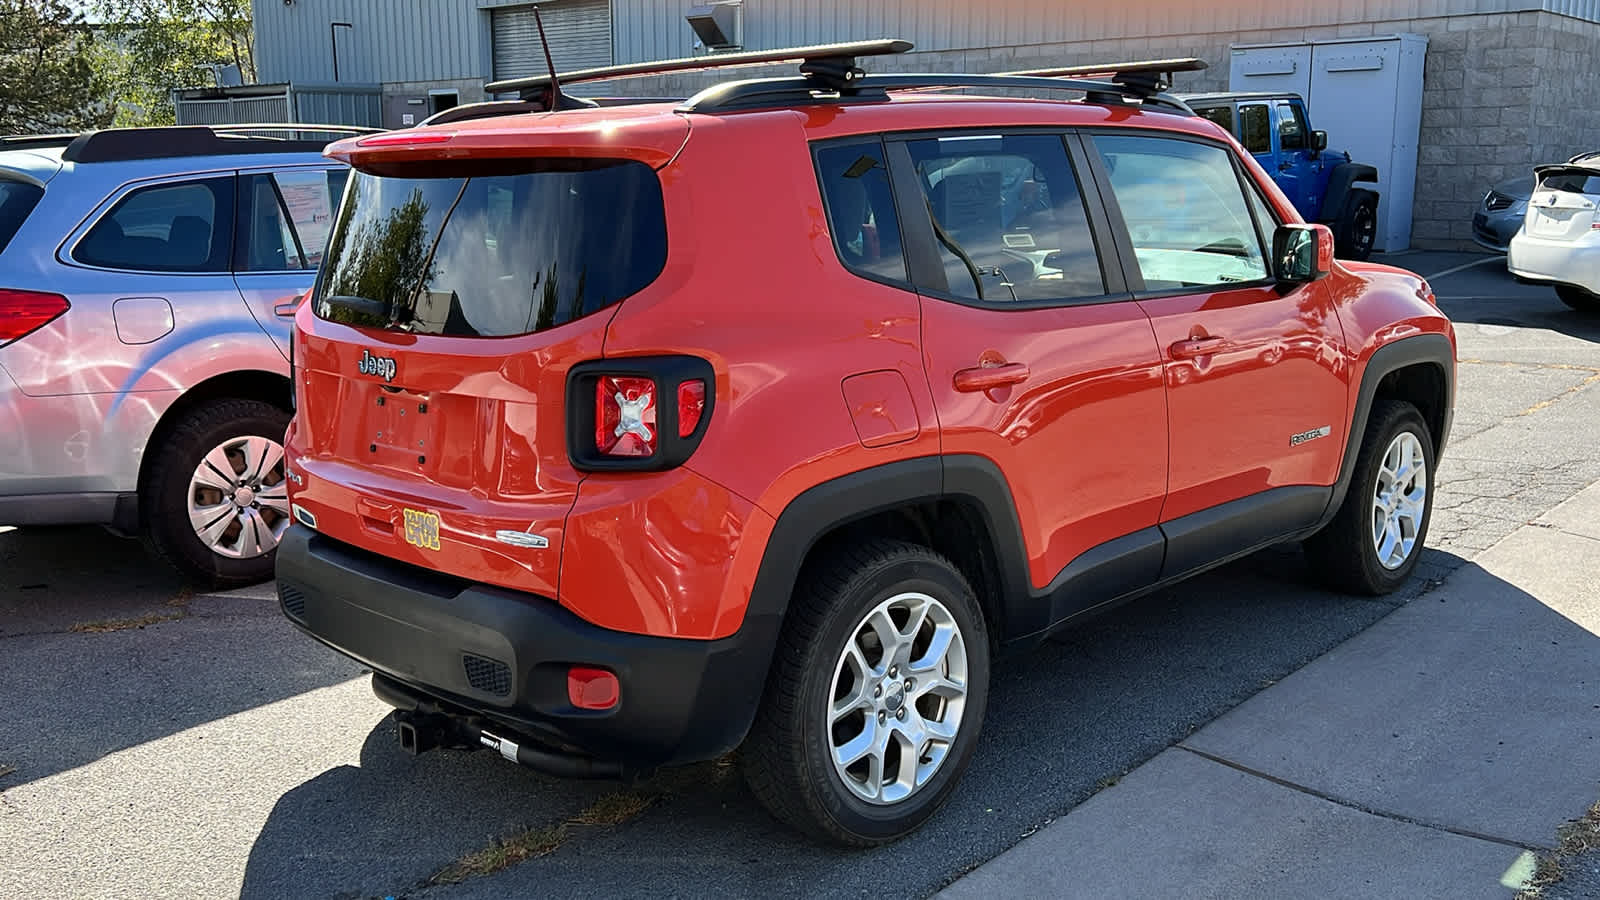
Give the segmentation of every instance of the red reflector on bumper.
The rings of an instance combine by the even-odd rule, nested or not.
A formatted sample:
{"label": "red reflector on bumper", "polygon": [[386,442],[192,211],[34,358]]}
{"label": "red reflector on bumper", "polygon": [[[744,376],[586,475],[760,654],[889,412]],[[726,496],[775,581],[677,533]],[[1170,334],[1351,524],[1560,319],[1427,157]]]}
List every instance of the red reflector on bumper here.
{"label": "red reflector on bumper", "polygon": [[615,675],[607,670],[578,666],[569,668],[568,679],[569,700],[574,706],[581,709],[603,710],[615,707],[620,699],[620,685]]}

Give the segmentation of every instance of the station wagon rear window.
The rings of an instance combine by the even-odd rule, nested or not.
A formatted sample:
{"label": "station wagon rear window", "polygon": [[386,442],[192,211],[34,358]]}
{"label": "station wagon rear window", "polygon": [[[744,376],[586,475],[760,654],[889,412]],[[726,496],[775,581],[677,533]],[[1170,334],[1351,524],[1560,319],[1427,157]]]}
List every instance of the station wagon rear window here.
{"label": "station wagon rear window", "polygon": [[532,333],[564,324],[610,306],[650,284],[662,272],[666,257],[666,228],[660,184],[652,168],[634,161],[600,160],[478,165],[425,178],[356,172],[338,216],[319,278],[314,309],[321,318],[362,326],[450,336],[497,337]]}
{"label": "station wagon rear window", "polygon": [[14,180],[0,179],[0,251],[4,250],[43,195],[43,189],[30,183]]}

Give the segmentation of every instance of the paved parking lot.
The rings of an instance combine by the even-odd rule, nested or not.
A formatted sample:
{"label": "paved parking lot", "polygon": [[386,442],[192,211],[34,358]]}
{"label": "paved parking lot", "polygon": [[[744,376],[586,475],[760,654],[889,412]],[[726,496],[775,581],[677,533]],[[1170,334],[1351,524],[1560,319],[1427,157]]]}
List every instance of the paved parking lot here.
{"label": "paved parking lot", "polygon": [[[1311,587],[1296,548],[1275,549],[1123,608],[997,670],[986,731],[972,767],[947,809],[919,834],[886,849],[844,854],[807,845],[767,818],[724,762],[671,771],[638,785],[562,782],[517,769],[490,753],[403,755],[390,720],[358,669],[291,629],[263,587],[225,596],[194,596],[132,544],[91,528],[0,532],[0,822],[0,896],[614,896],[648,895],[926,896],[1076,806],[1135,767],[1371,625],[1516,529],[1600,478],[1600,455],[1592,451],[1600,401],[1600,320],[1572,313],[1547,289],[1515,285],[1497,261],[1469,254],[1410,254],[1392,261],[1429,275],[1479,262],[1433,282],[1459,329],[1462,361],[1455,428],[1441,468],[1430,550],[1407,592],[1377,601],[1335,596]],[[503,860],[484,851],[513,834],[533,858],[481,876],[459,867],[493,869]]]}

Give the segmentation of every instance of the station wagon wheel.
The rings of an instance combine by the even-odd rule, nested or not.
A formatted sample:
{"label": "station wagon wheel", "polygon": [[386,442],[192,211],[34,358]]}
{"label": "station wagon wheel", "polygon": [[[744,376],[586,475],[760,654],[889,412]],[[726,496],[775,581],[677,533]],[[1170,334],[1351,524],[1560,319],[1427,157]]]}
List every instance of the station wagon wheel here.
{"label": "station wagon wheel", "polygon": [[1370,415],[1344,498],[1332,521],[1305,542],[1305,551],[1314,569],[1333,586],[1358,594],[1383,594],[1395,590],[1409,578],[1421,557],[1430,521],[1435,464],[1432,434],[1416,406],[1409,402],[1391,399],[1377,401]]}
{"label": "station wagon wheel", "polygon": [[216,553],[229,558],[250,559],[272,552],[290,523],[282,443],[260,435],[243,435],[226,441],[204,456],[192,475],[188,495],[190,521],[201,541]]}
{"label": "station wagon wheel", "polygon": [[836,546],[809,564],[792,600],[760,707],[743,752],[743,769],[754,794],[777,818],[817,838],[844,845],[868,846],[892,841],[918,828],[946,801],[972,756],[986,705],[990,646],[982,611],[964,576],[949,560],[924,547],[896,540]]}
{"label": "station wagon wheel", "polygon": [[157,553],[195,583],[206,588],[238,587],[272,578],[277,544],[290,525],[283,443],[289,413],[270,404],[257,400],[228,399],[207,402],[176,412],[149,449],[139,501],[143,537]]}

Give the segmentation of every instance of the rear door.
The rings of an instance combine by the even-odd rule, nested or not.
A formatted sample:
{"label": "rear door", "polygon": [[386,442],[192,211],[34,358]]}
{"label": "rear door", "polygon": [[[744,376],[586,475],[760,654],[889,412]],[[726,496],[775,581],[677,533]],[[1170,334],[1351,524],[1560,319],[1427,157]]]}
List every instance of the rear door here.
{"label": "rear door", "polygon": [[1171,452],[1169,487],[1161,517],[1169,542],[1163,576],[1176,575],[1311,522],[1323,511],[1345,447],[1347,387],[1341,350],[1342,334],[1324,281],[1284,291],[1270,278],[1266,251],[1277,219],[1225,145],[1198,138],[1127,129],[1093,134],[1094,162],[1105,184],[1111,216],[1126,237],[1127,278],[1152,321],[1164,360]]}
{"label": "rear door", "polygon": [[925,365],[940,422],[944,455],[971,454],[993,461],[1010,486],[1030,558],[1031,588],[1041,593],[1077,560],[1104,563],[1092,590],[1071,591],[1063,607],[1037,609],[1038,621],[1007,623],[1019,634],[1151,582],[1159,569],[1160,539],[1155,527],[1166,485],[1167,433],[1159,354],[1148,317],[1125,291],[1099,205],[1082,190],[1082,176],[1062,133],[994,131],[946,133],[889,142],[922,312]]}
{"label": "rear door", "polygon": [[349,175],[348,167],[341,165],[249,170],[239,172],[234,257],[234,279],[252,315],[287,357],[293,303],[311,287],[326,247],[333,221]]}
{"label": "rear door", "polygon": [[1578,166],[1547,166],[1536,169],[1539,181],[1530,199],[1524,229],[1531,236],[1548,240],[1570,242],[1593,234],[1600,226],[1597,208],[1600,204],[1600,169]]}
{"label": "rear door", "polygon": [[568,458],[567,374],[576,363],[598,358],[614,305],[654,282],[666,262],[666,228],[660,182],[650,166],[628,160],[388,163],[382,176],[357,171],[339,209],[310,309],[298,313],[296,351],[298,407],[289,448],[298,481],[292,497],[314,518],[318,532],[386,556],[475,581],[556,597],[563,525],[582,479]]}

